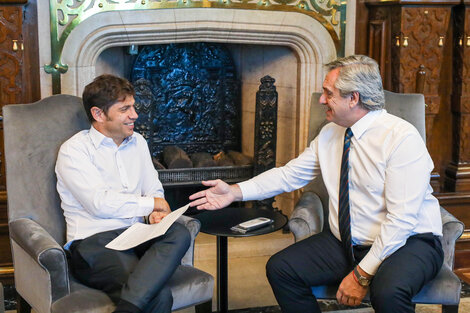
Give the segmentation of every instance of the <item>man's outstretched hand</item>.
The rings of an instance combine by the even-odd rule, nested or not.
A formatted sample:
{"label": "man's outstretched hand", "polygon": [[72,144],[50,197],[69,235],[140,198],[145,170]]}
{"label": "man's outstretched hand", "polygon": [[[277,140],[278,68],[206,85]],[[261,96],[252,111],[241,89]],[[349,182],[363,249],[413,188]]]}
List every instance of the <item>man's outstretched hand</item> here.
{"label": "man's outstretched hand", "polygon": [[197,207],[198,210],[214,210],[223,208],[229,205],[235,201],[241,201],[243,197],[242,196],[241,190],[238,185],[229,185],[223,181],[219,179],[216,180],[202,181],[203,186],[210,186],[211,188],[198,192],[190,196],[189,199],[194,201],[190,202],[190,207]]}

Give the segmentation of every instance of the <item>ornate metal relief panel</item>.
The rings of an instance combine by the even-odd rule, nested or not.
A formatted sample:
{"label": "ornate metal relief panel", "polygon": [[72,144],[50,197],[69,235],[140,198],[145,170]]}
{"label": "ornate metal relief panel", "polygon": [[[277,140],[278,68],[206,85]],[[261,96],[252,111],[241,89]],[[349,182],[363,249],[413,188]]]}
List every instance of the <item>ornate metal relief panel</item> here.
{"label": "ornate metal relief panel", "polygon": [[[278,94],[274,85],[275,79],[269,76],[261,77],[261,84],[256,95],[255,130],[256,129],[254,147],[254,175],[257,175],[276,166],[277,123],[278,99]],[[258,206],[272,209],[272,203],[274,202],[274,198],[270,198],[258,202]]]}
{"label": "ornate metal relief panel", "polygon": [[[1,6],[0,9],[0,106],[8,104],[17,103],[21,102],[22,76],[22,62],[23,58],[22,39],[22,7],[14,6]],[[3,124],[0,120],[0,190],[5,190],[6,183],[5,180],[5,173],[3,139]]]}
{"label": "ornate metal relief panel", "polygon": [[224,45],[207,43],[187,43],[179,44],[144,46],[136,59],[131,78],[136,90],[136,109],[140,115],[136,123],[136,130],[146,138],[153,156],[159,157],[166,145],[177,145],[189,154],[196,152],[209,152],[214,154],[222,150],[240,150],[240,135],[241,131],[240,108],[240,86],[233,61],[228,50]]}
{"label": "ornate metal relief panel", "polygon": [[60,75],[68,71],[68,66],[61,63],[61,56],[64,45],[71,31],[83,21],[96,14],[108,11],[162,9],[169,8],[223,8],[280,11],[297,12],[308,15],[321,23],[327,30],[335,43],[339,56],[344,54],[346,8],[346,1],[332,0],[162,0],[103,0],[99,1],[93,0],[50,0],[51,34],[51,63],[44,68],[46,72],[52,74],[53,82],[53,93],[60,93]]}

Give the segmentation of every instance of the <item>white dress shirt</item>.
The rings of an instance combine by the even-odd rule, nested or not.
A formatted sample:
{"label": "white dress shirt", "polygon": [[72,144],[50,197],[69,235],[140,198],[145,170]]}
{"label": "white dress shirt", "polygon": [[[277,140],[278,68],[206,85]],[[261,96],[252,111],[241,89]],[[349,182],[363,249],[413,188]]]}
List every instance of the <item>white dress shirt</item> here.
{"label": "white dress shirt", "polygon": [[154,205],[154,197],[164,197],[164,192],[156,171],[152,163],[147,143],[141,135],[136,133],[125,139],[121,145],[117,146],[111,138],[106,137],[92,126],[89,130],[83,130],[72,137],[61,146],[56,165],[57,189],[60,196],[67,226],[67,247],[73,240],[86,238],[96,233],[130,226],[136,222],[142,222],[143,218],[152,212]]}
{"label": "white dress shirt", "polygon": [[[406,243],[408,237],[417,234],[431,232],[435,235],[442,236],[442,229],[439,204],[437,200],[432,194],[430,183],[430,173],[434,166],[424,143],[417,130],[409,123],[382,110],[369,112],[351,127],[353,133],[349,156],[349,189],[352,244],[357,245],[372,245],[371,249],[359,264],[367,273],[374,275],[382,261]],[[321,173],[329,195],[329,225],[334,236],[340,240],[338,217],[338,208],[340,169],[344,140],[345,128],[333,123],[328,123],[301,155],[288,163],[283,167],[272,169],[255,177],[250,180],[239,184],[243,194],[243,200],[257,200],[272,197],[283,192],[289,192],[304,186]]]}

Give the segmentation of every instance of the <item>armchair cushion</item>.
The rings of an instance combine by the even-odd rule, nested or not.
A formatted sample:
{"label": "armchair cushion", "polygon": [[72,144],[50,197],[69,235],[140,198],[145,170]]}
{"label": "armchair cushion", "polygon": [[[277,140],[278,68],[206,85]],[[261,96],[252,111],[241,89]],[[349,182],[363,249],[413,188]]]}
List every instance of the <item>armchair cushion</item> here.
{"label": "armchair cushion", "polygon": [[[178,310],[190,306],[206,302],[212,298],[214,281],[212,276],[191,266],[186,265],[182,265],[177,268],[169,283],[174,300],[172,310]],[[111,300],[104,292],[84,286],[72,278],[72,292],[66,296],[53,303],[51,309],[51,313],[61,313],[65,312],[76,313],[105,313],[112,312],[115,306]]]}
{"label": "armchair cushion", "polygon": [[65,312],[72,313],[112,313],[115,307],[113,303],[109,297],[103,292],[94,289],[88,288],[84,286],[78,290],[74,291],[67,296],[60,299],[52,304],[51,311],[53,313],[61,313]]}
{"label": "armchair cushion", "polygon": [[[416,296],[412,299],[413,303],[439,304],[448,305],[455,305],[459,303],[460,297],[461,283],[457,276],[453,273],[451,269],[444,265],[436,277],[425,285]],[[339,285],[324,285],[320,286],[315,286],[311,287],[312,293],[319,299],[328,299],[332,300],[336,299],[336,295]],[[365,296],[364,301],[370,301],[370,296],[369,293]]]}

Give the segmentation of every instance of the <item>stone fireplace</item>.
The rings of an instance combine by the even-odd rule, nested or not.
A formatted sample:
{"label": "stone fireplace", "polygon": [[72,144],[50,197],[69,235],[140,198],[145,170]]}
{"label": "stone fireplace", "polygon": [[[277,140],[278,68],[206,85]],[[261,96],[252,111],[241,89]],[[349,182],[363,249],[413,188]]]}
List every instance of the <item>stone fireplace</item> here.
{"label": "stone fireplace", "polygon": [[[337,49],[331,35],[321,23],[307,15],[295,12],[287,12],[264,10],[252,10],[221,8],[178,8],[135,11],[125,10],[103,12],[89,17],[73,29],[63,47],[62,56],[62,63],[68,65],[68,69],[61,77],[61,93],[76,95],[80,96],[84,86],[96,76],[103,73],[113,73],[127,78],[132,64],[132,57],[127,54],[128,47],[159,44],[193,42],[214,42],[227,44],[236,65],[241,84],[242,114],[242,152],[253,156],[254,136],[255,95],[262,77],[268,75],[274,78],[279,98],[277,140],[277,165],[283,165],[302,151],[307,144],[310,95],[315,91],[321,90],[321,84],[324,75],[322,65],[337,57]],[[49,8],[46,0],[38,3],[39,27],[40,64],[50,64],[51,58],[49,19]],[[276,206],[283,209],[284,213],[289,214],[292,210],[295,198],[293,194],[280,195],[276,200]],[[41,72],[41,96],[45,97],[52,94],[52,84],[51,75],[46,73],[43,68]],[[352,16],[353,6],[348,4],[348,16]],[[353,49],[346,40],[346,54]]]}

